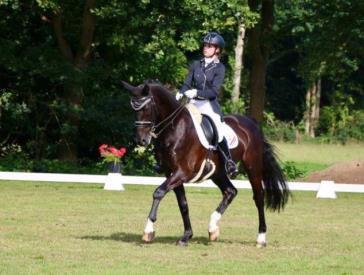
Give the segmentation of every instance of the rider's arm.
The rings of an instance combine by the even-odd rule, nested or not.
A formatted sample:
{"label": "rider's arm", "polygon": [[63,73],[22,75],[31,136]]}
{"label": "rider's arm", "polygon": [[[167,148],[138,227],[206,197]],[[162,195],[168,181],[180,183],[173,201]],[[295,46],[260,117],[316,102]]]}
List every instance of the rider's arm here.
{"label": "rider's arm", "polygon": [[191,64],[189,68],[188,75],[187,75],[183,84],[180,90],[180,93],[183,93],[188,90],[193,88],[192,86],[193,78],[195,63],[195,62]]}

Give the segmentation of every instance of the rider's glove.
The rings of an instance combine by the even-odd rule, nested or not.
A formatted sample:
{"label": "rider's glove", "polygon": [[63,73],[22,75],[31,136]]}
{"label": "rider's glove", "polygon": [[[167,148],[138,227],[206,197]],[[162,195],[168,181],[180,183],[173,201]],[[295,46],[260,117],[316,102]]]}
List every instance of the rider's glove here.
{"label": "rider's glove", "polygon": [[178,102],[183,96],[183,94],[179,92],[177,92],[177,95],[176,93],[175,97]]}
{"label": "rider's glove", "polygon": [[189,90],[188,90],[184,93],[187,98],[192,99],[196,97],[197,95],[197,90],[195,89],[191,89]]}

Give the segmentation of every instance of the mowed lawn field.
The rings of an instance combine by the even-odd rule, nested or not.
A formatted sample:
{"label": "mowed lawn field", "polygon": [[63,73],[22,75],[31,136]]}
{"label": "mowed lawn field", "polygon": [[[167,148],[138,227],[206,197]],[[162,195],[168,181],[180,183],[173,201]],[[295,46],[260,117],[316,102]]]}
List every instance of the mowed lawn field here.
{"label": "mowed lawn field", "polygon": [[316,199],[314,192],[294,192],[294,198],[280,214],[267,212],[268,238],[268,247],[259,250],[255,246],[257,230],[257,214],[250,190],[239,190],[239,194],[220,221],[222,234],[217,242],[209,243],[207,236],[207,224],[211,213],[217,206],[221,197],[218,189],[187,188],[187,195],[194,232],[194,236],[187,247],[177,247],[174,243],[182,233],[182,222],[174,195],[170,192],[161,203],[156,229],[156,238],[153,244],[143,244],[140,239],[151,203],[152,193],[155,187],[126,185],[125,192],[104,191],[101,185],[0,181],[0,274],[186,274],[364,274],[364,194],[339,193],[337,200],[325,199]]}
{"label": "mowed lawn field", "polygon": [[364,143],[349,143],[345,145],[337,144],[302,143],[301,144],[285,143],[274,142],[275,150],[280,160],[286,162],[294,162],[296,167],[303,171],[306,175],[311,172],[321,170],[337,163],[355,160],[364,160]]}
{"label": "mowed lawn field", "polygon": [[364,160],[364,143],[350,143],[345,145],[335,144],[302,143],[301,144],[285,143],[273,142],[277,153],[280,159],[284,161],[292,161],[302,163],[310,163],[325,164],[330,165],[338,162],[356,160]]}

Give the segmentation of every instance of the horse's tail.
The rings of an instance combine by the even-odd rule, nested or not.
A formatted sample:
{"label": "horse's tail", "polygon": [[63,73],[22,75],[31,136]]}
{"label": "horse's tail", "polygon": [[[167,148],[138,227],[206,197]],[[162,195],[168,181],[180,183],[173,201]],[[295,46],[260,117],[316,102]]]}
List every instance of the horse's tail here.
{"label": "horse's tail", "polygon": [[278,212],[283,209],[288,200],[290,193],[284,174],[281,168],[278,163],[276,153],[274,152],[274,148],[265,138],[263,148],[264,151],[263,156],[263,180],[265,188],[265,199],[266,207],[273,210],[273,211],[277,210]]}

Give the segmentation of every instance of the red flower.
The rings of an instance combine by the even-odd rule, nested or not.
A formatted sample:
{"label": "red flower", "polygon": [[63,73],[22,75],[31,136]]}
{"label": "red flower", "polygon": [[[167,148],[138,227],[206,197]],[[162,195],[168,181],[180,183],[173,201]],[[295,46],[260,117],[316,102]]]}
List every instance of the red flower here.
{"label": "red flower", "polygon": [[103,145],[99,146],[99,151],[101,155],[104,159],[104,161],[109,162],[119,162],[121,157],[123,157],[126,152],[126,149],[123,147],[119,148],[121,149],[116,149],[115,147],[107,145],[108,144],[101,144]]}
{"label": "red flower", "polygon": [[121,147],[119,151],[120,153],[120,157],[122,157],[126,152],[126,150],[123,146],[122,149]]}
{"label": "red flower", "polygon": [[99,152],[102,153],[104,153],[106,149],[108,146],[109,145],[103,144],[99,147]]}

